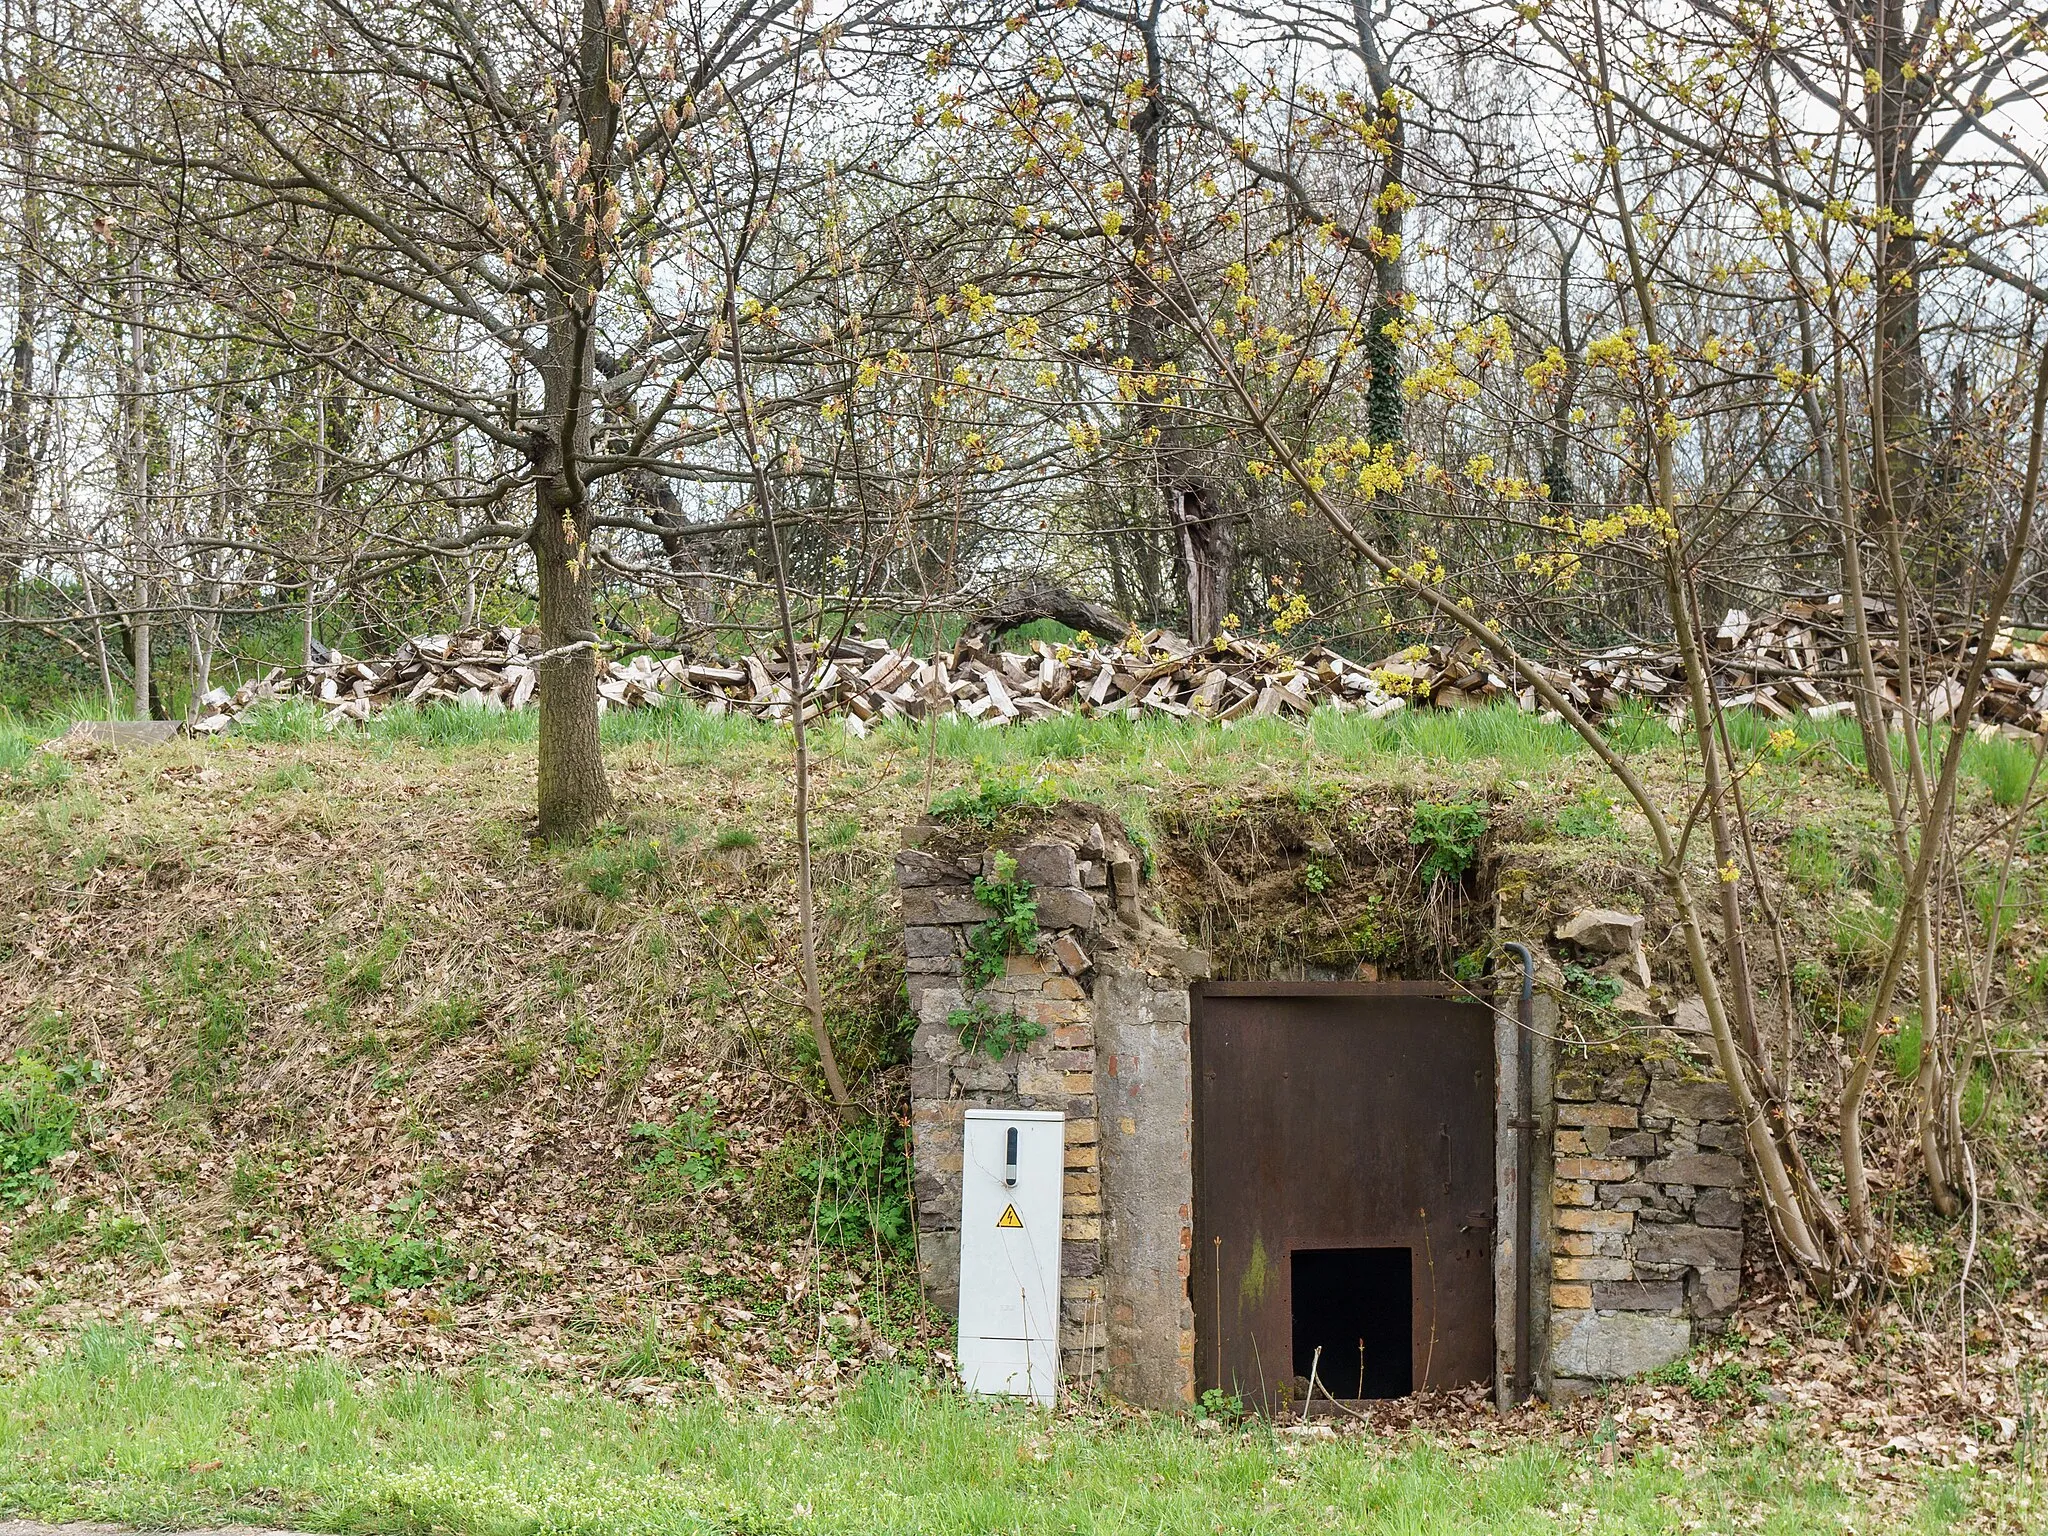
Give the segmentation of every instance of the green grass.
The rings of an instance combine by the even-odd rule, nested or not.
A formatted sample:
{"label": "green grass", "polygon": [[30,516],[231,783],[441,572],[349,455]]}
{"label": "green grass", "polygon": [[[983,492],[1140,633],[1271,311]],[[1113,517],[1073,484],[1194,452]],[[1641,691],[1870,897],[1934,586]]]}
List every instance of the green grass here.
{"label": "green grass", "polygon": [[[331,1359],[258,1373],[207,1356],[160,1359],[120,1333],[88,1332],[70,1355],[0,1383],[0,1507],[41,1518],[106,1520],[147,1527],[236,1521],[321,1531],[704,1533],[1194,1533],[1334,1530],[1367,1533],[1543,1532],[1656,1533],[1735,1528],[1784,1536],[1826,1528],[1890,1529],[1844,1488],[1822,1438],[1787,1418],[1745,1443],[1724,1434],[1685,1456],[1646,1447],[1602,1470],[1585,1441],[1562,1433],[1540,1439],[1393,1434],[1306,1442],[1261,1423],[1203,1435],[1175,1416],[1057,1420],[1027,1407],[971,1402],[904,1372],[875,1371],[821,1416],[723,1405],[706,1397],[648,1410],[576,1389],[492,1373],[359,1375]],[[1926,1484],[1919,1514],[1935,1530],[1974,1514],[1986,1489],[1953,1475]]]}
{"label": "green grass", "polygon": [[[932,725],[898,720],[879,728],[866,750],[847,741],[832,721],[813,732],[814,750],[826,756],[880,749],[931,751],[939,758],[1012,773],[1065,763],[1161,765],[1193,774],[1251,761],[1296,761],[1363,770],[1488,763],[1497,774],[1532,778],[1590,763],[1590,749],[1568,728],[1502,703],[1466,711],[1404,710],[1384,720],[1320,709],[1306,724],[1280,719],[1244,721],[1230,728],[1161,716],[1093,718],[1063,715],[994,730],[955,716]],[[606,746],[647,745],[672,763],[702,766],[733,750],[787,747],[788,728],[740,714],[713,715],[685,702],[658,708],[607,711],[599,728]],[[380,753],[420,745],[439,750],[533,744],[539,714],[441,704],[389,707],[364,726],[344,724],[333,733]],[[1864,760],[1863,743],[1854,719],[1777,721],[1738,709],[1728,715],[1730,736],[1741,753],[1773,756],[1772,735],[1791,729],[1798,757],[1834,758],[1860,775]],[[2017,805],[2032,770],[2034,751],[2022,743],[1972,740],[1965,745],[1963,770],[2003,806]],[[324,709],[306,700],[261,704],[240,718],[229,740],[263,743],[307,743],[321,738]],[[1608,740],[1629,756],[1687,749],[1658,716],[1632,700],[1615,709],[1602,724]],[[40,770],[33,747],[69,725],[69,713],[32,721],[0,714],[0,782]],[[1934,762],[1947,741],[1945,727],[1925,733],[1922,748]],[[281,780],[269,789],[311,787]]]}
{"label": "green grass", "polygon": [[994,730],[954,716],[940,721],[934,728],[912,723],[891,723],[877,737],[923,744],[930,729],[932,747],[939,757],[1012,767],[1052,761],[1158,758],[1180,766],[1292,755],[1359,763],[1405,759],[1441,763],[1489,760],[1507,769],[1546,768],[1589,751],[1568,728],[1503,705],[1464,711],[1403,711],[1383,721],[1322,709],[1304,726],[1277,718],[1246,721],[1226,730],[1208,722],[1151,716],[1136,720],[1120,715],[1097,718],[1063,715]]}

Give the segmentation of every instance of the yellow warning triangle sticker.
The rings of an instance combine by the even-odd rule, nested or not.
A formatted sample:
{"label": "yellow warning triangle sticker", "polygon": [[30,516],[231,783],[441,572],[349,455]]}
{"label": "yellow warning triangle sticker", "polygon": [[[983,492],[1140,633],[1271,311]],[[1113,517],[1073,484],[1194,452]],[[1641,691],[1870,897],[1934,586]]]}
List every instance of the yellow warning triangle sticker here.
{"label": "yellow warning triangle sticker", "polygon": [[998,1229],[1021,1229],[1023,1225],[1015,1209],[1014,1204],[1007,1204],[1004,1211],[996,1223]]}

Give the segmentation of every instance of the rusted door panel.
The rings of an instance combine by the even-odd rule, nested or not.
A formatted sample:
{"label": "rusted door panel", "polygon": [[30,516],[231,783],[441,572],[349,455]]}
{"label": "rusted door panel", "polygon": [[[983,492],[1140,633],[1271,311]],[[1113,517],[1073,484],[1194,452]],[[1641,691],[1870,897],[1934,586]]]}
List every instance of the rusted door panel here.
{"label": "rusted door panel", "polygon": [[1196,1195],[1193,1282],[1200,1382],[1272,1406],[1294,1376],[1290,1254],[1296,1250],[1409,1247],[1412,1251],[1412,1378],[1417,1387],[1444,1387],[1488,1379],[1492,1371],[1493,1056],[1491,1015],[1487,1007],[1414,984],[1302,984],[1290,988],[1211,983],[1197,992],[1194,1018]]}

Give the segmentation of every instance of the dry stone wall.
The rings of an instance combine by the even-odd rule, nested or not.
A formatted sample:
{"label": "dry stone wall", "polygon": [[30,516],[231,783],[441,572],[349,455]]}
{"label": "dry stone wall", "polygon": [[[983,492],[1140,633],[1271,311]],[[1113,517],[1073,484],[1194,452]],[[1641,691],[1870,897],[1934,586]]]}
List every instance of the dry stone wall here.
{"label": "dry stone wall", "polygon": [[[1542,1031],[1553,1040],[1548,1207],[1551,1212],[1547,1341],[1549,1394],[1567,1397],[1598,1382],[1641,1374],[1682,1356],[1700,1337],[1720,1331],[1739,1300],[1743,1255],[1743,1192],[1748,1180],[1734,1096],[1712,1066],[1701,1009],[1640,990],[1623,1010],[1574,999],[1561,1011],[1554,987]],[[1564,953],[1620,977],[1651,979],[1641,947],[1642,917],[1582,911],[1557,927]]]}

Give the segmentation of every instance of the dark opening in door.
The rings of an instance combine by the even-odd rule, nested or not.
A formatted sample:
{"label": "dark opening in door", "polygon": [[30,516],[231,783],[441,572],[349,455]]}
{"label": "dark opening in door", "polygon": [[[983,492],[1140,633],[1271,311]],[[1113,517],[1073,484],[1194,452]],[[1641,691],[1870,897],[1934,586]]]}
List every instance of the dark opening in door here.
{"label": "dark opening in door", "polygon": [[1407,1395],[1413,1388],[1412,1339],[1412,1249],[1398,1248],[1295,1250],[1292,1255],[1293,1370],[1304,1384],[1312,1371],[1322,1392],[1339,1399],[1392,1398]]}

